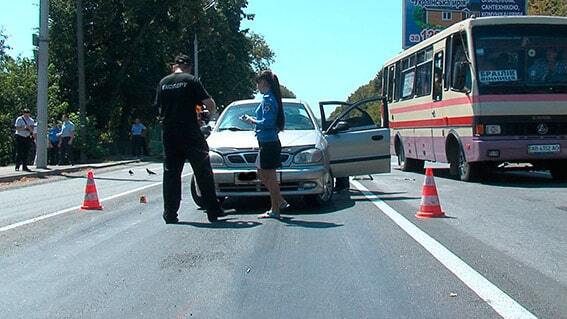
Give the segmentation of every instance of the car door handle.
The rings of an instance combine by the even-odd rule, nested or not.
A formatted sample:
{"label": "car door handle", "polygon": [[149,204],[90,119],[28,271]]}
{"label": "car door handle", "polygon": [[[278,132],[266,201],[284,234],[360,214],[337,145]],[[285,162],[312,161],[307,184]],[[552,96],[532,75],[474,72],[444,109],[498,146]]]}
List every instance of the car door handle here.
{"label": "car door handle", "polygon": [[377,141],[383,140],[384,136],[380,135],[375,135],[371,137],[372,140]]}

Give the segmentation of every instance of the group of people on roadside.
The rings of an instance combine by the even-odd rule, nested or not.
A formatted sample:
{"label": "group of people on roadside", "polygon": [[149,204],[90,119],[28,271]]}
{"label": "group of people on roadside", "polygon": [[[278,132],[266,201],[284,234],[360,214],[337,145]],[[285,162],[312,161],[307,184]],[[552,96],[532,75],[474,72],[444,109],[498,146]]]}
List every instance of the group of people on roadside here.
{"label": "group of people on roadside", "polygon": [[[179,222],[178,218],[181,196],[181,175],[185,161],[189,160],[199,189],[201,193],[209,222],[214,222],[226,215],[216,195],[213,174],[210,161],[208,144],[200,130],[196,105],[206,108],[213,117],[217,111],[216,102],[205,89],[199,79],[191,74],[192,67],[190,61],[190,57],[179,53],[171,64],[172,73],[159,82],[156,92],[155,103],[159,110],[159,118],[163,125],[164,165],[163,190],[164,204],[163,218],[166,224],[175,224]],[[256,164],[259,177],[270,193],[271,208],[257,218],[279,218],[281,210],[287,209],[289,205],[282,196],[276,174],[276,169],[281,167],[281,145],[278,135],[284,128],[285,124],[281,91],[278,77],[269,70],[264,70],[256,78],[257,88],[263,97],[255,111],[255,117],[243,116],[240,120],[254,125],[259,147],[259,152]]]}
{"label": "group of people on roadside", "polygon": [[[36,153],[37,131],[37,123],[31,116],[30,109],[24,108],[21,115],[14,121],[15,135],[15,170],[19,172],[20,168],[24,171],[31,172],[28,166],[31,162],[35,162]],[[56,123],[54,120],[50,125],[48,132],[48,157],[50,165],[73,165],[72,146],[75,135],[75,126],[70,120],[67,114],[62,115],[62,123]]]}

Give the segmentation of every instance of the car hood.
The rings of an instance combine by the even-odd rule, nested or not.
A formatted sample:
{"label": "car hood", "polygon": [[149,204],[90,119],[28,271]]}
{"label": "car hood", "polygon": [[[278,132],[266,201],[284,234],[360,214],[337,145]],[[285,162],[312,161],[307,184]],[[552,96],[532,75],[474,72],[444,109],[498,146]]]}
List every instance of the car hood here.
{"label": "car hood", "polygon": [[[237,150],[258,148],[258,143],[254,132],[250,131],[237,132],[231,131],[223,131],[221,132],[215,132],[207,138],[207,142],[210,148],[224,153]],[[313,130],[292,130],[279,133],[279,138],[283,148],[301,146],[316,145],[320,143],[321,133]]]}

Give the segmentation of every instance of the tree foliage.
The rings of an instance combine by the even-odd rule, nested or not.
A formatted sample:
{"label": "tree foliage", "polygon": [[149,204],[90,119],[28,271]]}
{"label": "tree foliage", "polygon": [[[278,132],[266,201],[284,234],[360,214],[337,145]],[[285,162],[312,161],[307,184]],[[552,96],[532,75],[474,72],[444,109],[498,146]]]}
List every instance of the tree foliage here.
{"label": "tree foliage", "polygon": [[[226,105],[234,100],[252,97],[255,90],[254,76],[257,68],[267,66],[273,62],[274,54],[261,36],[239,28],[242,19],[251,18],[244,11],[247,5],[247,0],[217,1],[217,5],[205,11],[205,0],[186,1],[180,0],[83,0],[85,61],[87,92],[87,115],[96,118],[96,129],[102,132],[101,142],[116,146],[115,153],[128,144],[128,133],[132,119],[138,117],[147,124],[152,124],[156,113],[153,103],[156,85],[161,78],[170,72],[169,63],[177,53],[183,52],[192,56],[195,36],[198,40],[199,52],[198,58],[200,79],[219,105]],[[75,0],[51,0],[50,59],[59,71],[62,99],[69,102],[69,112],[78,111],[76,16]]]}
{"label": "tree foliage", "polygon": [[529,0],[529,6],[528,13],[531,15],[539,15],[560,16],[567,16],[567,0]]}

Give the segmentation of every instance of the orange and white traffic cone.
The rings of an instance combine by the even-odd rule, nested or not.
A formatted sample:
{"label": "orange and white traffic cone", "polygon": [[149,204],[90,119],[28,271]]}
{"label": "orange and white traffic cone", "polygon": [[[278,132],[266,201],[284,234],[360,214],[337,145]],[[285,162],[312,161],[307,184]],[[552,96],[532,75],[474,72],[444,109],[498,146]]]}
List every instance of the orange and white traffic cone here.
{"label": "orange and white traffic cone", "polygon": [[415,216],[418,218],[426,218],[445,217],[444,213],[441,209],[432,169],[427,167],[426,174],[422,192],[421,204],[419,210]]}
{"label": "orange and white traffic cone", "polygon": [[100,203],[98,197],[95,183],[94,178],[93,170],[89,170],[87,177],[87,182],[85,190],[85,196],[83,206],[82,204],[81,209],[88,210],[102,210],[103,208]]}

